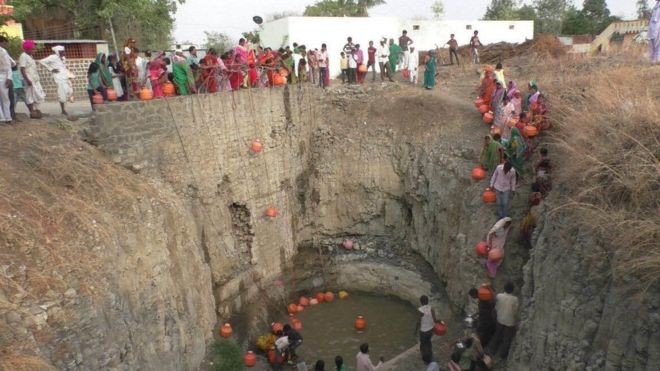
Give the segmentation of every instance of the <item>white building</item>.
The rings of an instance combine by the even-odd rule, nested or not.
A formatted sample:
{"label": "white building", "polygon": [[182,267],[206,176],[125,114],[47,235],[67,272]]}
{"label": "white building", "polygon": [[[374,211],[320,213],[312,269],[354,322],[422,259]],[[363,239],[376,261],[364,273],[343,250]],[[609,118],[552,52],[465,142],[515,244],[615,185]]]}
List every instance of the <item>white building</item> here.
{"label": "white building", "polygon": [[295,42],[308,48],[320,48],[322,43],[326,43],[330,57],[330,67],[332,76],[339,74],[339,55],[348,36],[353,37],[353,42],[359,44],[365,52],[371,39],[377,47],[379,39],[384,37],[398,39],[404,29],[408,31],[408,36],[413,40],[416,50],[428,50],[444,46],[453,32],[460,45],[468,44],[474,31],[478,29],[480,39],[483,44],[501,42],[520,43],[533,38],[534,26],[533,21],[453,21],[409,20],[392,17],[288,17],[264,24],[260,36],[263,46],[276,49],[282,46],[291,45]]}

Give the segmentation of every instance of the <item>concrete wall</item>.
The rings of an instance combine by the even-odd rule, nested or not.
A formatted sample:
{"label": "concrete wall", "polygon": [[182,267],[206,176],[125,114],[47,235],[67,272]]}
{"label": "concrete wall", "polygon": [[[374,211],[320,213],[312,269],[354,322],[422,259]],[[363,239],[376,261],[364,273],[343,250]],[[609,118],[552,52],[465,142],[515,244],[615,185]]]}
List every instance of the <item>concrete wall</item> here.
{"label": "concrete wall", "polygon": [[332,75],[339,74],[339,55],[348,36],[352,36],[354,43],[359,43],[365,50],[370,40],[377,44],[382,37],[398,39],[402,30],[406,29],[410,38],[414,40],[417,50],[426,50],[444,46],[453,32],[461,45],[467,44],[475,30],[479,30],[482,43],[487,44],[504,41],[517,44],[533,37],[533,21],[415,21],[389,17],[370,17],[366,18],[350,17],[343,18],[329,17],[289,17],[265,24],[261,34],[262,45],[277,48],[284,44],[290,45],[294,42],[305,45],[309,48],[320,48],[322,43],[326,43],[331,58],[330,65]]}

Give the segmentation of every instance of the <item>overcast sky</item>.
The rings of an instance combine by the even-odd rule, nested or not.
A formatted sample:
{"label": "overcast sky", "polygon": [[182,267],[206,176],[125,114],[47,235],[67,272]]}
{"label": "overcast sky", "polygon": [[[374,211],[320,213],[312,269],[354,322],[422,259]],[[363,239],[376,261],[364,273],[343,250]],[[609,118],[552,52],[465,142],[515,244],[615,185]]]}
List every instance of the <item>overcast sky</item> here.
{"label": "overcast sky", "polygon": [[[184,4],[179,6],[176,16],[176,27],[174,35],[177,42],[191,41],[198,44],[204,41],[204,31],[217,31],[226,33],[234,38],[238,38],[243,31],[248,31],[254,28],[251,18],[255,15],[261,15],[264,19],[270,14],[291,11],[302,13],[307,5],[313,4],[317,0],[187,0]],[[430,17],[430,7],[434,0],[387,0],[387,4],[370,9],[370,16],[395,16],[407,18],[422,16]],[[490,0],[445,0],[445,14],[444,19],[461,20],[474,20],[482,17]],[[636,11],[635,0],[606,0],[613,15],[617,15],[626,18],[634,18]],[[579,4],[581,9],[582,0],[572,0]],[[655,2],[648,0],[649,5]]]}

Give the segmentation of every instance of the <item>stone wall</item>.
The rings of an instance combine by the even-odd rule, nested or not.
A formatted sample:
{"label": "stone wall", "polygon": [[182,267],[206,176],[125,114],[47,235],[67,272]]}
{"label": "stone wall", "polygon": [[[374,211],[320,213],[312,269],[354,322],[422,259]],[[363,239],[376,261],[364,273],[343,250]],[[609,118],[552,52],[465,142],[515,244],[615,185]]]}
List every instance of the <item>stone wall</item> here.
{"label": "stone wall", "polygon": [[[94,59],[67,59],[66,64],[71,73],[75,75],[75,79],[71,80],[74,92],[74,98],[77,100],[84,100],[88,101],[87,84],[88,86],[87,73],[90,63],[94,61]],[[46,101],[57,101],[57,87],[49,71],[40,64],[37,63],[41,84],[46,94]]]}
{"label": "stone wall", "polygon": [[[270,89],[260,89],[180,97],[143,102],[116,103],[98,107],[88,137],[115,162],[149,177],[160,179],[171,185],[175,192],[186,199],[196,219],[208,262],[211,266],[217,307],[221,316],[228,317],[259,292],[261,283],[271,282],[289,263],[296,250],[292,228],[297,176],[302,173],[309,155],[309,140],[319,113],[316,109],[319,90],[313,88],[286,87]],[[264,145],[263,153],[254,154],[249,150],[252,139],[259,139]],[[271,205],[280,212],[277,218],[264,217],[264,212]]]}

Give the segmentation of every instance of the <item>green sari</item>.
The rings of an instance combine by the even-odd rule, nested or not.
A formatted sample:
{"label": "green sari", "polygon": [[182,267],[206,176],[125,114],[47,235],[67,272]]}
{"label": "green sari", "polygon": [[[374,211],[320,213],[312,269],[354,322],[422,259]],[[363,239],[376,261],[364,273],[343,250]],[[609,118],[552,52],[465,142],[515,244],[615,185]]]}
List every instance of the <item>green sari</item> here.
{"label": "green sari", "polygon": [[[99,66],[99,75],[104,86],[112,88],[113,86],[112,75],[110,71],[108,62],[107,57],[103,52],[97,54],[95,61]],[[102,62],[105,56],[105,63]]]}
{"label": "green sari", "polygon": [[400,55],[402,52],[402,50],[400,46],[396,44],[392,44],[391,46],[390,44],[390,49],[389,62],[392,74],[396,72],[396,68],[399,60]]}
{"label": "green sari", "polygon": [[507,144],[507,154],[512,165],[518,174],[522,174],[524,160],[524,156],[526,148],[524,140],[521,135],[517,127],[512,128],[510,138]]}
{"label": "green sari", "polygon": [[173,79],[176,85],[179,95],[191,95],[191,87],[194,86],[194,78],[190,67],[184,59],[183,61],[175,62],[173,65],[172,74],[173,72]]}
{"label": "green sari", "polygon": [[500,152],[502,149],[502,144],[496,141],[491,137],[491,140],[487,147],[485,147],[484,152],[482,156],[482,163],[491,174],[500,163],[501,157]]}
{"label": "green sari", "polygon": [[436,63],[436,57],[434,53],[430,53],[428,63],[427,61],[424,76],[424,87],[428,89],[432,89],[435,85]]}

